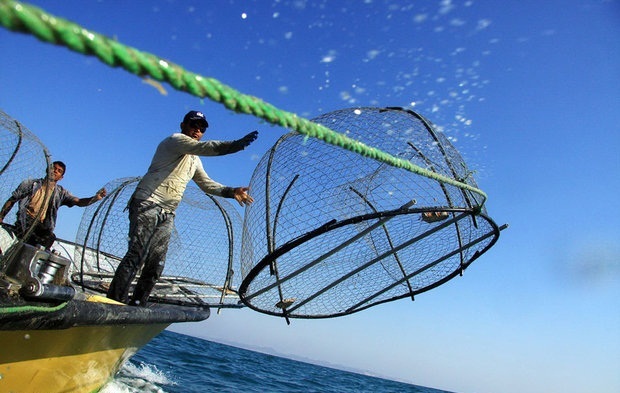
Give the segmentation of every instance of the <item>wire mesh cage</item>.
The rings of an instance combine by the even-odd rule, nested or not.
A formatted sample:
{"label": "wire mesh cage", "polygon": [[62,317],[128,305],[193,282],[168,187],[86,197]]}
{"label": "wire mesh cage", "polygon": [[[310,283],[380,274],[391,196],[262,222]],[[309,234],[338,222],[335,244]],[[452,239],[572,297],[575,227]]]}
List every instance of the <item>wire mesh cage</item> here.
{"label": "wire mesh cage", "polygon": [[315,122],[426,169],[470,186],[462,187],[403,170],[294,132],[284,135],[262,158],[253,174],[250,185],[256,202],[246,210],[242,251],[242,282],[239,293],[243,303],[258,311],[287,318],[322,318],[344,315],[362,310],[377,304],[415,295],[435,287],[459,274],[480,255],[493,245],[499,236],[499,230],[482,205],[485,198],[470,189],[477,189],[474,179],[458,152],[443,134],[436,131],[431,123],[415,112],[398,108],[350,108],[329,113],[312,120]]}
{"label": "wire mesh cage", "polygon": [[[170,240],[164,272],[150,295],[150,301],[163,303],[223,307],[240,307],[237,290],[242,277],[234,273],[239,271],[239,255],[242,223],[240,215],[226,199],[205,194],[190,182],[175,214],[175,226]],[[74,260],[78,266],[73,278],[74,282],[91,290],[105,292],[128,246],[127,238],[129,226],[128,213],[125,209],[140,178],[124,178],[107,183],[108,194],[100,203],[87,207],[77,233]]]}
{"label": "wire mesh cage", "polygon": [[[0,109],[0,208],[22,181],[30,179],[48,178],[50,165],[50,154],[42,142],[29,130],[22,124]],[[15,221],[18,206],[16,203],[5,217],[3,223],[5,230],[0,237],[0,251],[6,251],[15,241],[11,223]],[[29,228],[24,228],[26,235]]]}

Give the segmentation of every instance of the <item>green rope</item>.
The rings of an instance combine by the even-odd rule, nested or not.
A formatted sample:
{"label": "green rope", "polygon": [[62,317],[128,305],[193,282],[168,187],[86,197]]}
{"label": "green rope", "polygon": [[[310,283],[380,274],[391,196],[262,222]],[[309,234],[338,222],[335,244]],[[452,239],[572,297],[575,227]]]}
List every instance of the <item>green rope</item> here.
{"label": "green rope", "polygon": [[80,53],[95,56],[109,66],[120,67],[139,76],[149,76],[156,80],[167,82],[176,89],[202,98],[206,97],[222,104],[227,108],[238,113],[250,114],[263,119],[270,123],[294,130],[300,133],[323,141],[395,167],[476,193],[483,197],[479,207],[483,205],[487,197],[483,191],[470,185],[425,169],[375,148],[369,146],[292,113],[280,110],[256,97],[243,94],[213,78],[209,78],[190,72],[175,64],[151,54],[124,45],[100,34],[87,30],[72,22],[48,14],[39,8],[12,0],[0,0],[0,25],[12,31],[32,34],[42,41],[63,46]]}
{"label": "green rope", "polygon": [[11,314],[27,312],[54,312],[60,310],[65,307],[68,303],[65,302],[53,307],[33,306],[26,306],[4,307],[0,307],[0,314]]}

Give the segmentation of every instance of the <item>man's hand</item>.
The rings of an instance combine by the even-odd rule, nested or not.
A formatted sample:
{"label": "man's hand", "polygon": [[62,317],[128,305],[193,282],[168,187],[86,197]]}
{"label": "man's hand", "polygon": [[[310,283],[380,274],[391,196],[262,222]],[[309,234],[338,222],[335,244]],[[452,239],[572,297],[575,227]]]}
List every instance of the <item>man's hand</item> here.
{"label": "man's hand", "polygon": [[106,188],[100,188],[95,195],[89,198],[79,198],[75,197],[74,204],[80,207],[85,207],[90,205],[100,200],[106,196],[108,192],[104,189]]}
{"label": "man's hand", "polygon": [[238,187],[233,189],[233,196],[236,201],[242,206],[247,205],[245,206],[249,205],[254,202],[254,199],[248,194],[249,188],[247,187]]}
{"label": "man's hand", "polygon": [[243,146],[242,149],[243,149],[248,146],[257,139],[258,135],[258,130],[257,132],[256,130],[249,133],[245,136],[239,140],[238,139],[239,144]]}
{"label": "man's hand", "polygon": [[101,188],[95,195],[96,200],[99,200],[103,198],[107,195],[107,192],[105,188]]}
{"label": "man's hand", "polygon": [[10,211],[16,201],[11,198],[9,198],[5,203],[0,211],[0,223],[3,223],[3,221],[6,215]]}
{"label": "man's hand", "polygon": [[255,130],[242,138],[231,142],[229,147],[225,154],[234,153],[243,150],[258,138],[258,131]]}

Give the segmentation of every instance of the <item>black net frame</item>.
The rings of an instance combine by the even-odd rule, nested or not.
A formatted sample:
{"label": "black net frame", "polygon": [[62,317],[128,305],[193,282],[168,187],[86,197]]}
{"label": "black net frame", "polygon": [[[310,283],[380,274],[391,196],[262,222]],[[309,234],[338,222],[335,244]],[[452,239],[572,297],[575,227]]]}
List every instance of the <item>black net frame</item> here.
{"label": "black net frame", "polygon": [[478,189],[471,172],[450,141],[420,114],[400,108],[349,108],[322,115],[313,121],[428,170],[472,187],[461,187],[397,168],[294,132],[285,135],[264,155],[253,174],[250,187],[257,202],[246,210],[242,249],[242,282],[239,291],[242,302],[256,311],[287,318],[328,318],[354,313],[382,303],[416,295],[436,287],[458,275],[497,241],[500,229],[487,214],[483,205],[484,197],[471,189]]}

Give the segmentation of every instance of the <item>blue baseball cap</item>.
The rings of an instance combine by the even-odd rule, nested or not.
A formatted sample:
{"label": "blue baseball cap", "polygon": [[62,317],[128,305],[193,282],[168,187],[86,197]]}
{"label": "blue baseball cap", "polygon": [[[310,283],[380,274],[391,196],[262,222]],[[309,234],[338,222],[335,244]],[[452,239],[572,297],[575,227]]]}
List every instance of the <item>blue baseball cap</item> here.
{"label": "blue baseball cap", "polygon": [[192,121],[197,121],[204,122],[205,127],[208,127],[208,123],[203,113],[199,111],[190,111],[185,115],[183,119],[183,123],[186,123]]}

